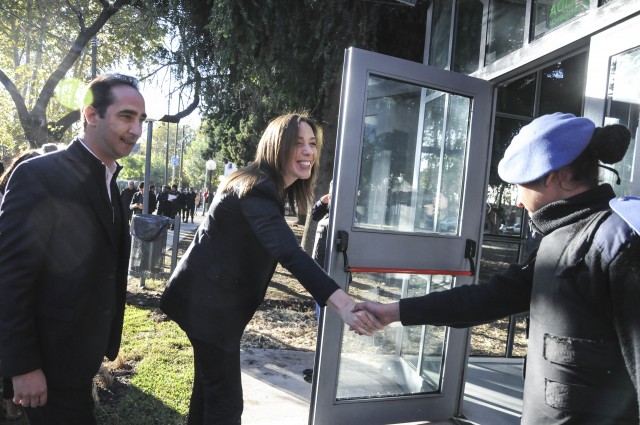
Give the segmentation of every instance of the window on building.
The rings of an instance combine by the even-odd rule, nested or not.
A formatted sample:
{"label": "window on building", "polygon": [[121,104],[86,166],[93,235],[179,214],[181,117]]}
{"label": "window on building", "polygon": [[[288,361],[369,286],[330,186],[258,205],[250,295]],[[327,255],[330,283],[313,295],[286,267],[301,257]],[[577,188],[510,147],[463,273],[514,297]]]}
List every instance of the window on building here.
{"label": "window on building", "polygon": [[[640,67],[640,48],[634,48],[611,57],[610,63],[608,87],[606,102],[605,124],[621,124],[627,126],[632,134],[631,143],[623,160],[615,165],[620,175],[621,181],[621,186],[614,185],[616,192],[620,195],[630,195],[634,193],[632,186],[634,182],[634,153],[639,149],[638,144],[640,140],[640,88],[637,82],[637,71]],[[615,175],[608,171],[601,171],[603,180],[612,184],[616,181]]]}
{"label": "window on building", "polygon": [[543,69],[540,74],[540,102],[538,115],[543,115],[555,112],[560,112],[571,113],[577,116],[582,115],[586,80],[587,62],[587,54],[580,54],[570,58],[563,60]]}
{"label": "window on building", "polygon": [[497,112],[501,112],[506,114],[519,115],[529,117],[533,117],[534,111],[534,106],[536,90],[537,73],[532,73],[503,86],[501,86],[497,92],[496,107]]}
{"label": "window on building", "polygon": [[483,2],[479,0],[459,0],[457,3],[456,12],[453,66],[454,71],[466,74],[470,74],[476,71],[479,67],[480,63],[479,59],[482,40]]}
{"label": "window on building", "polygon": [[533,23],[531,27],[531,35],[533,39],[538,39],[550,31],[555,29],[572,20],[586,13],[589,10],[590,0],[534,0],[532,14]]}
{"label": "window on building", "polygon": [[430,36],[431,37],[430,44],[428,65],[443,69],[449,69],[449,60],[451,24],[452,5],[452,1],[438,1],[434,2],[432,16],[432,22]]}
{"label": "window on building", "polygon": [[524,41],[524,28],[527,0],[494,0],[490,2],[489,11],[489,24],[487,34],[487,44],[485,64],[490,64],[507,55],[523,47]]}

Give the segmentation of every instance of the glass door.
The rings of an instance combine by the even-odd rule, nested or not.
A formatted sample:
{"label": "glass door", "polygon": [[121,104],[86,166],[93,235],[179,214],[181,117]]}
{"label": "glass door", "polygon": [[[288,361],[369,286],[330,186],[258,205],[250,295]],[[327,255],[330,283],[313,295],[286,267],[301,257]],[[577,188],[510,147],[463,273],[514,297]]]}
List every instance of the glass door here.
{"label": "glass door", "polygon": [[[491,86],[488,82],[419,64],[356,49],[350,49],[346,52],[329,232],[328,271],[354,299],[388,302],[473,283],[484,212],[484,199],[489,160],[489,140],[491,109]],[[349,333],[335,313],[324,311],[321,320],[321,335],[315,367],[310,423],[317,425],[366,424],[370,425],[446,419],[455,415],[460,408],[469,332],[436,326],[403,327],[395,323],[370,338]]]}
{"label": "glass door", "polygon": [[640,17],[635,17],[609,30],[595,36],[591,39],[587,79],[585,107],[585,116],[592,119],[598,126],[616,123],[623,124],[631,130],[632,141],[622,162],[612,165],[620,173],[621,183],[618,187],[615,183],[615,175],[605,170],[600,172],[602,179],[610,183],[618,196],[640,196],[640,132],[639,128],[640,114],[640,85],[637,77],[640,72],[640,33],[638,29]]}

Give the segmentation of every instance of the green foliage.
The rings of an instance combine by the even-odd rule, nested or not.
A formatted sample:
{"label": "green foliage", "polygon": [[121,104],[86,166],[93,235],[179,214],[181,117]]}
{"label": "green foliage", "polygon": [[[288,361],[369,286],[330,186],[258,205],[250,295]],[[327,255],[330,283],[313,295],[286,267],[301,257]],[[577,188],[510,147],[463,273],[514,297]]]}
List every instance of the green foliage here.
{"label": "green foliage", "polygon": [[223,157],[241,165],[252,160],[258,140],[268,121],[280,114],[295,111],[307,111],[319,121],[337,121],[337,116],[325,116],[327,103],[338,103],[338,96],[330,97],[330,88],[340,82],[340,74],[345,47],[356,46],[418,61],[422,59],[426,5],[414,8],[379,4],[360,0],[220,0],[213,2],[205,0],[165,0],[159,2],[173,20],[173,25],[184,29],[181,51],[197,58],[203,76],[202,89],[203,108],[208,121],[207,132],[213,149],[220,152]]}
{"label": "green foliage", "polygon": [[[0,121],[0,134],[10,134],[16,141],[30,139],[34,147],[48,141],[60,141],[63,137],[68,139],[72,136],[65,132],[71,123],[78,118],[77,112],[70,119],[66,119],[71,109],[55,99],[54,91],[61,78],[73,78],[86,83],[92,78],[92,50],[90,40],[86,37],[89,28],[96,24],[97,73],[105,72],[126,63],[131,70],[140,73],[156,61],[157,54],[162,48],[163,30],[153,8],[133,7],[130,0],[117,0],[106,7],[104,2],[97,0],[85,0],[77,2],[63,0],[37,1],[15,0],[1,3],[0,12],[0,22],[6,23],[0,27],[0,81],[6,90],[0,90],[0,115],[11,115],[11,119]],[[98,19],[105,10],[116,11],[104,23]],[[16,131],[16,124],[22,125],[20,131]],[[136,2],[139,7],[144,2]],[[34,140],[38,138],[49,140]]]}

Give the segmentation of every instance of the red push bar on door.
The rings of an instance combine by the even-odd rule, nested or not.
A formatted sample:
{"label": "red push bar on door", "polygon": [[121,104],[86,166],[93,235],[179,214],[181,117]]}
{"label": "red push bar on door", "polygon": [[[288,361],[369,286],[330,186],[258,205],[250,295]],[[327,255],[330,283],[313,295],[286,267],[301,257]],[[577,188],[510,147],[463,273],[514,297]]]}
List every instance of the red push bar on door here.
{"label": "red push bar on door", "polygon": [[434,270],[412,269],[390,268],[355,267],[351,266],[349,268],[349,272],[354,273],[392,273],[415,274],[438,275],[465,276],[473,276],[473,271],[440,270]]}

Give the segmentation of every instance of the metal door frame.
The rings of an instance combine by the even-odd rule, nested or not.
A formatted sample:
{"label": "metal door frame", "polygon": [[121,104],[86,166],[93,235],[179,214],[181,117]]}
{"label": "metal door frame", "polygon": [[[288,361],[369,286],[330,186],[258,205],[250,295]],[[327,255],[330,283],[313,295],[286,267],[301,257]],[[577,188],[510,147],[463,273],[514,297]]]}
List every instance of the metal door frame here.
{"label": "metal door frame", "polygon": [[[473,142],[469,143],[465,167],[466,178],[459,233],[449,237],[432,237],[434,249],[454,247],[455,254],[447,257],[461,257],[449,261],[446,270],[461,272],[456,281],[456,286],[474,283],[476,276],[465,276],[463,271],[469,268],[469,261],[462,256],[465,239],[476,240],[478,248],[474,260],[476,265],[479,257],[488,173],[488,160],[490,156],[490,134],[493,111],[492,95],[493,89],[490,82],[408,61],[352,48],[345,53],[345,70],[343,75],[338,138],[334,171],[334,194],[332,198],[327,265],[331,276],[347,291],[348,273],[343,270],[343,255],[335,250],[338,229],[344,229],[357,234],[360,230],[352,228],[352,218],[355,213],[355,199],[341,201],[339,184],[358,180],[360,160],[355,167],[352,149],[360,149],[363,127],[354,123],[363,123],[367,79],[370,73],[409,83],[470,97],[473,101],[469,137]],[[343,325],[337,314],[324,308],[319,329],[321,334],[317,350],[309,423],[316,425],[334,425],[366,423],[370,425],[425,420],[446,419],[458,413],[461,407],[468,348],[469,329],[448,329],[444,374],[443,393],[436,394],[404,396],[391,399],[336,400],[335,394]],[[405,249],[409,250],[425,235],[405,234],[396,239],[388,238],[390,245],[385,247],[386,251]],[[380,263],[382,268],[414,269],[415,257],[412,261],[388,262],[382,256],[375,261]],[[349,211],[351,215],[348,222],[340,218],[338,211]],[[469,181],[478,186],[476,190],[467,190]],[[363,249],[363,245],[356,243],[355,249]],[[472,205],[479,206],[476,212]]]}

